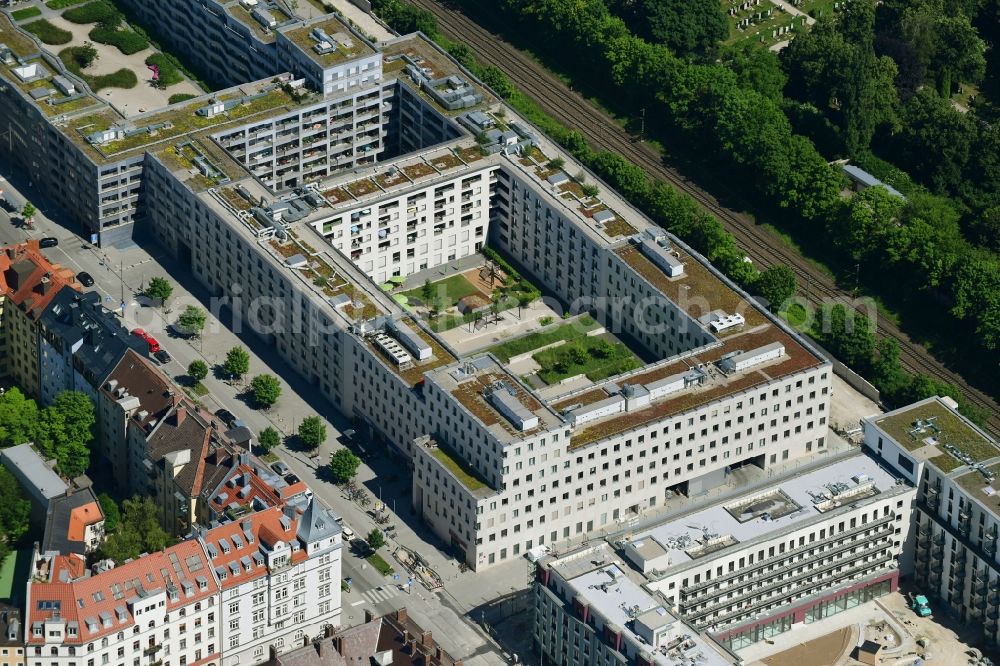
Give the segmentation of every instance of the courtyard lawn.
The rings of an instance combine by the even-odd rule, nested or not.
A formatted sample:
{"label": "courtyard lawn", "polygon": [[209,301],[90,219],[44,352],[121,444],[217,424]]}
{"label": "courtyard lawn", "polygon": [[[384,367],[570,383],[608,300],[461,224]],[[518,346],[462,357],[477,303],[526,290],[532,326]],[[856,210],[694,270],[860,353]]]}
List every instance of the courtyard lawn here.
{"label": "courtyard lawn", "polygon": [[593,381],[598,381],[642,366],[641,362],[630,349],[620,342],[611,342],[599,336],[579,338],[563,345],[539,352],[532,357],[541,367],[537,374],[545,383],[551,385],[567,378],[583,374]]}
{"label": "courtyard lawn", "polygon": [[[455,307],[462,298],[482,293],[462,275],[458,274],[431,283],[434,298],[439,298],[442,309]],[[429,306],[422,294],[423,286],[403,293],[411,301],[416,300]]]}
{"label": "courtyard lawn", "polygon": [[509,362],[511,358],[562,340],[574,340],[584,336],[599,326],[590,316],[584,316],[575,321],[563,324],[548,330],[536,332],[498,344],[488,350],[504,362]]}

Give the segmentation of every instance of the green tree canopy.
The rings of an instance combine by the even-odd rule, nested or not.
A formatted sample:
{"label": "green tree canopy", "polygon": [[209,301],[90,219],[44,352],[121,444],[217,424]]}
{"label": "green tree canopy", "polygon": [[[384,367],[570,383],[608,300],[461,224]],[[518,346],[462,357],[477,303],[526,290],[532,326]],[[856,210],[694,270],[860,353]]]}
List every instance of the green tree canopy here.
{"label": "green tree canopy", "polygon": [[640,35],[665,45],[673,52],[682,56],[696,55],[701,56],[711,53],[719,42],[728,38],[730,30],[729,21],[720,4],[711,0],[632,0],[628,2],[617,0],[609,4],[614,12],[625,16],[626,20]]}
{"label": "green tree canopy", "polygon": [[190,378],[195,381],[199,382],[207,377],[209,369],[207,363],[201,359],[196,359],[189,364],[187,371]]}
{"label": "green tree canopy", "polygon": [[797,287],[797,283],[794,271],[790,267],[782,265],[775,265],[761,272],[754,284],[754,289],[763,298],[770,309],[777,310],[794,294]]}
{"label": "green tree canopy", "polygon": [[4,467],[0,465],[0,562],[9,553],[11,546],[17,542],[27,531],[29,527],[30,503],[26,498],[16,478]]}
{"label": "green tree canopy", "polygon": [[39,418],[39,411],[35,401],[27,397],[16,387],[12,387],[0,396],[0,447],[4,447],[22,444],[34,440]]}
{"label": "green tree canopy", "polygon": [[326,427],[319,416],[311,416],[303,419],[298,428],[298,437],[303,446],[310,449],[314,449],[320,446],[326,439],[327,432]]}
{"label": "green tree canopy", "polygon": [[41,413],[35,435],[35,442],[44,455],[57,461],[57,467],[62,474],[69,477],[75,477],[85,472],[89,466],[90,458],[89,446],[93,438],[93,427],[96,421],[94,406],[87,395],[78,391],[65,391],[58,394],[52,406],[45,408]]}
{"label": "green tree canopy", "polygon": [[385,537],[381,530],[374,528],[367,534],[366,541],[373,550],[377,550],[385,545]]}
{"label": "green tree canopy", "polygon": [[104,527],[107,535],[116,532],[121,522],[121,512],[117,503],[111,496],[106,493],[100,493],[97,498],[105,517],[105,523]]}
{"label": "green tree canopy", "polygon": [[257,404],[265,408],[269,408],[277,402],[282,390],[282,386],[279,380],[275,376],[268,374],[262,374],[254,377],[250,386]]}
{"label": "green tree canopy", "polygon": [[200,335],[204,329],[207,319],[207,314],[205,310],[194,305],[188,305],[179,316],[177,322],[178,326],[191,335]]}
{"label": "green tree canopy", "polygon": [[169,299],[173,291],[173,286],[165,278],[159,277],[152,277],[144,292],[147,297],[163,303]]}
{"label": "green tree canopy", "polygon": [[258,444],[265,452],[269,452],[280,444],[281,440],[280,434],[274,427],[268,426],[258,434]]}
{"label": "green tree canopy", "polygon": [[348,449],[342,448],[336,451],[331,457],[330,466],[331,473],[333,478],[336,483],[346,483],[356,476],[361,460]]}
{"label": "green tree canopy", "polygon": [[171,544],[172,539],[163,529],[160,522],[158,506],[152,498],[137,496],[123,501],[121,521],[116,532],[108,537],[101,549],[104,555],[119,564],[127,559],[136,558],[142,553],[158,551]]}
{"label": "green tree canopy", "polygon": [[248,351],[244,347],[236,346],[229,350],[223,365],[223,369],[228,373],[236,378],[241,378],[249,372],[250,358]]}

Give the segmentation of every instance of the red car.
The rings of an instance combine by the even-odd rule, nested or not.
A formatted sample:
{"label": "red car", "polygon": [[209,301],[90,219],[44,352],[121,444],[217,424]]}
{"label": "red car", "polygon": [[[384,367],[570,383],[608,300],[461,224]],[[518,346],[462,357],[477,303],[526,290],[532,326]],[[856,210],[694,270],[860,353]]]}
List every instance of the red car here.
{"label": "red car", "polygon": [[149,346],[149,350],[151,354],[155,354],[161,350],[160,346],[157,340],[140,328],[136,328],[130,332],[133,335],[144,340]]}

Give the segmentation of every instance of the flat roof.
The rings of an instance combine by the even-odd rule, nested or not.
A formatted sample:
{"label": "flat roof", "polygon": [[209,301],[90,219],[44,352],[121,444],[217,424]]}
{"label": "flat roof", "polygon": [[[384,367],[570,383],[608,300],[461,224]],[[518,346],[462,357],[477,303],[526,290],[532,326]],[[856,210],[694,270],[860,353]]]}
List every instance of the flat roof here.
{"label": "flat roof", "polygon": [[[669,567],[679,567],[697,560],[702,554],[698,550],[707,547],[713,552],[766,538],[780,531],[821,518],[823,514],[844,505],[866,499],[891,490],[896,486],[898,477],[869,456],[860,452],[804,474],[793,472],[762,489],[689,513],[678,516],[632,537],[631,543],[653,540],[664,548],[670,560]],[[711,549],[713,541],[724,542],[726,536],[732,537],[729,544],[717,549]]]}
{"label": "flat roof", "polygon": [[[956,411],[936,397],[932,397],[869,420],[899,444],[945,473],[949,473],[962,466],[977,463],[983,463],[1000,455],[1000,447],[985,433]],[[958,452],[964,460],[954,454]]]}
{"label": "flat roof", "polygon": [[[399,375],[408,385],[413,386],[423,379],[424,374],[437,368],[454,363],[458,359],[433,336],[429,334],[416,322],[408,317],[399,320],[418,338],[431,347],[432,357],[421,362],[412,354],[412,361],[404,366],[397,365],[374,341],[370,336],[366,340],[367,345],[372,349],[374,354],[384,360],[384,364]],[[383,331],[387,335],[398,340],[400,336],[394,331]]]}
{"label": "flat roof", "polygon": [[[342,21],[335,14],[304,26],[280,31],[282,35],[297,46],[315,62],[324,68],[343,62],[375,54],[375,50],[365,41],[352,32],[349,26]],[[335,49],[325,53],[319,53],[313,47],[319,42],[310,35],[317,29],[322,31],[336,42],[329,45]]]}
{"label": "flat roof", "polygon": [[30,483],[38,494],[50,500],[66,493],[68,486],[45,462],[43,458],[34,450],[33,445],[27,443],[0,450],[0,456],[6,461],[8,467],[14,466],[26,480]]}
{"label": "flat roof", "polygon": [[[592,612],[604,620],[605,625],[615,625],[639,653],[648,652],[658,666],[677,666],[697,663],[703,666],[730,666],[734,662],[694,629],[672,614],[663,598],[632,580],[627,567],[618,561],[596,564],[604,560],[599,551],[595,551],[595,557],[587,553],[573,555],[575,560],[564,567],[560,559],[551,563],[552,568],[562,577],[568,590],[588,604]],[[663,633],[657,646],[649,645],[635,630],[639,623]],[[584,567],[590,568],[582,573],[574,573]],[[611,555],[606,550],[604,556]]]}

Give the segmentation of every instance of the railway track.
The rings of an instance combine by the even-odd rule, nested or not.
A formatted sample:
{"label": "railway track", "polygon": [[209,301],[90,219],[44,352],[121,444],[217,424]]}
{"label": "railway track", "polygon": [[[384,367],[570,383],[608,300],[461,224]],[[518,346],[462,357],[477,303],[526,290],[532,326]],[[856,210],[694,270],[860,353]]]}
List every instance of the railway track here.
{"label": "railway track", "polygon": [[[441,30],[447,37],[465,42],[475,53],[480,62],[498,67],[547,113],[581,132],[595,148],[612,151],[627,157],[650,175],[667,181],[696,200],[702,207],[720,219],[758,266],[786,265],[793,269],[800,284],[808,285],[804,298],[815,305],[835,301],[855,306],[852,295],[837,287],[833,280],[783,244],[777,236],[758,226],[744,215],[724,207],[711,195],[689,181],[676,170],[665,165],[659,153],[646,144],[637,141],[604,112],[590,103],[530,57],[460,12],[433,0],[410,0],[413,4],[433,12]],[[926,374],[957,385],[967,401],[992,413],[985,428],[995,438],[1000,438],[1000,405],[990,396],[967,383],[963,377],[933,358],[927,350],[913,341],[892,322],[879,317],[876,321],[877,334],[897,339],[900,349],[900,360],[903,367],[911,372]]]}

